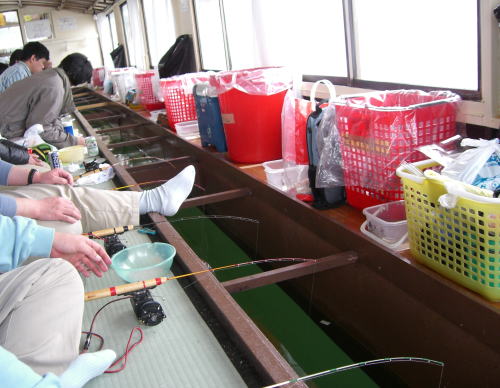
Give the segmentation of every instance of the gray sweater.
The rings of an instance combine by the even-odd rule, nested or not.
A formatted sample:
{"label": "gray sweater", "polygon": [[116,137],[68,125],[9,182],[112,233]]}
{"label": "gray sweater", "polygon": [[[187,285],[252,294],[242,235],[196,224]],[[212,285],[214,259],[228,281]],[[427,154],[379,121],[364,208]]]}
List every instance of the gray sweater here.
{"label": "gray sweater", "polygon": [[13,84],[4,92],[0,94],[0,134],[6,138],[22,137],[26,129],[35,124],[43,124],[44,131],[41,135],[42,139],[48,143],[60,148],[77,144],[77,139],[73,136],[66,133],[59,118],[60,115],[72,112],[75,108],[72,97],[70,81],[64,71],[59,68],[55,68],[37,73]]}

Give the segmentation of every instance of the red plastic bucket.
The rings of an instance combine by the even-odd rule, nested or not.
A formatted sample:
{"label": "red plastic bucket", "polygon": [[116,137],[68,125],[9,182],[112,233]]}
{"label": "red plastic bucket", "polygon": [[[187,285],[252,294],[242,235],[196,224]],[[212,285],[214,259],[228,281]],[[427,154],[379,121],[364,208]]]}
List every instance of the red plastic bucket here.
{"label": "red plastic bucket", "polygon": [[286,90],[272,95],[251,95],[236,89],[232,89],[219,95],[219,100],[228,150],[228,156],[232,161],[240,163],[259,163],[267,161],[281,159],[282,152],[281,139],[281,112]]}

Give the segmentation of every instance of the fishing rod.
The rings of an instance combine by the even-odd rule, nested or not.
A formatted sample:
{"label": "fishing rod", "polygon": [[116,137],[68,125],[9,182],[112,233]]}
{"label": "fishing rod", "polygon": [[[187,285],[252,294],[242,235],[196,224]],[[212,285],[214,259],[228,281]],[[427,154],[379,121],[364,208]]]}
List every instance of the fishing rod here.
{"label": "fishing rod", "polygon": [[443,362],[417,357],[391,357],[389,358],[378,359],[366,361],[330,369],[305,376],[292,379],[263,387],[264,388],[275,388],[294,383],[305,381],[332,374],[343,372],[349,370],[363,367],[389,363],[404,362],[408,362],[423,363],[436,366],[440,366],[442,368],[438,387],[440,388],[444,366]]}
{"label": "fishing rod", "polygon": [[188,277],[210,272],[233,268],[237,268],[250,265],[254,265],[263,263],[278,262],[286,262],[290,261],[299,262],[304,262],[308,261],[317,262],[317,259],[295,258],[276,258],[274,259],[265,259],[232,264],[193,272],[185,274],[168,277],[162,277],[125,284],[120,285],[87,292],[85,294],[84,300],[89,301],[112,296],[120,295],[164,284],[168,281]]}
{"label": "fishing rod", "polygon": [[254,219],[247,218],[234,216],[214,215],[205,216],[185,217],[172,220],[167,220],[136,225],[127,225],[114,227],[91,232],[87,233],[83,233],[84,236],[88,236],[90,238],[99,238],[115,234],[119,234],[139,228],[147,227],[156,225],[162,223],[173,223],[183,221],[195,220],[202,219],[231,219],[240,221],[256,223],[259,224],[260,222]]}

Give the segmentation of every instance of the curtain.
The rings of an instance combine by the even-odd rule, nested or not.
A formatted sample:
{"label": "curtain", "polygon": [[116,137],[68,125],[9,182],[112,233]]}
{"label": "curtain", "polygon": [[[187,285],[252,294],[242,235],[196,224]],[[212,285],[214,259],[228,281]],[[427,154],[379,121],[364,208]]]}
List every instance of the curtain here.
{"label": "curtain", "polygon": [[113,62],[110,54],[113,49],[111,37],[109,28],[109,24],[106,16],[103,12],[96,15],[97,17],[96,21],[98,33],[101,44],[102,51],[105,69],[110,69],[114,68]]}
{"label": "curtain", "polygon": [[133,58],[131,62],[135,64],[138,69],[148,69],[148,63],[147,56],[144,39],[144,34],[142,26],[141,6],[140,5],[139,0],[127,0],[129,14],[131,34],[133,38],[131,42],[126,42],[130,45],[133,45],[135,58]]}

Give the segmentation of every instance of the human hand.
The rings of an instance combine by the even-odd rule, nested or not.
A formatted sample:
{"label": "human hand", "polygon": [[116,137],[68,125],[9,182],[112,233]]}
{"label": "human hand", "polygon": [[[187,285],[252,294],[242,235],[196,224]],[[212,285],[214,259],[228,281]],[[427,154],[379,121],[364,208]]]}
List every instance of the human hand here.
{"label": "human hand", "polygon": [[49,197],[38,200],[22,198],[15,198],[17,206],[16,215],[27,217],[39,220],[52,221],[61,221],[70,223],[74,223],[81,219],[81,214],[77,207],[69,200],[61,197]]}
{"label": "human hand", "polygon": [[57,168],[46,172],[40,173],[35,174],[33,178],[33,183],[57,184],[66,184],[73,185],[73,178],[71,174],[61,168]]}
{"label": "human hand", "polygon": [[28,164],[33,165],[39,166],[43,166],[44,164],[39,158],[33,155],[30,155],[29,157]]}
{"label": "human hand", "polygon": [[64,259],[71,263],[83,276],[88,277],[91,270],[96,276],[101,277],[103,272],[107,271],[110,264],[111,260],[103,247],[98,244],[94,241],[84,236],[56,232],[55,234],[50,257],[55,257]]}
{"label": "human hand", "polygon": [[78,136],[77,139],[77,145],[81,145],[85,146],[86,145],[85,140],[86,139],[82,136]]}

